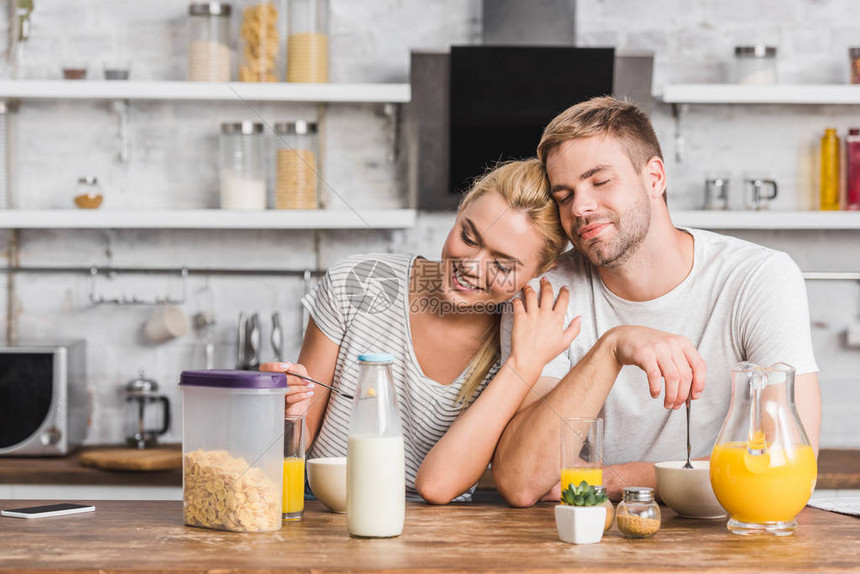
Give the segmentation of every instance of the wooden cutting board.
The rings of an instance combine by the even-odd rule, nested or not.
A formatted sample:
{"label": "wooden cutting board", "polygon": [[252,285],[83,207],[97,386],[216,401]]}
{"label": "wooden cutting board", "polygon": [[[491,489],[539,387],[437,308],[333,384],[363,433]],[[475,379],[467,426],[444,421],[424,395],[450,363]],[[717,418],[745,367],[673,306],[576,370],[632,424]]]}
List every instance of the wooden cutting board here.
{"label": "wooden cutting board", "polygon": [[94,450],[82,453],[79,458],[80,465],[110,470],[147,471],[157,471],[179,469],[182,464],[182,454],[181,450],[166,448],[136,449],[128,448],[116,448],[103,450]]}

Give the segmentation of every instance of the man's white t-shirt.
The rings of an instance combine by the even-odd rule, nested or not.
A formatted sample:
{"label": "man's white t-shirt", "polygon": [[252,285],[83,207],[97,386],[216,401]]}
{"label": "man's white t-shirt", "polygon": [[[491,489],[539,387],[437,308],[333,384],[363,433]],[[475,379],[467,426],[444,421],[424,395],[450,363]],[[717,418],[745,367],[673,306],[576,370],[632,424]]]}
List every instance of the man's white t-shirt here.
{"label": "man's white t-shirt", "polygon": [[[731,393],[731,367],[744,360],[766,366],[778,362],[789,363],[801,374],[818,372],[812,349],[806,288],[799,268],[787,254],[735,238],[701,230],[687,229],[694,239],[694,264],[688,277],[669,293],[648,302],[630,302],[617,296],[604,285],[595,266],[576,253],[564,255],[557,266],[545,274],[556,293],[565,284],[571,291],[567,320],[582,315],[581,331],[568,350],[546,365],[541,376],[562,379],[608,329],[621,325],[640,325],[687,337],[706,361],[706,383],[702,397],[691,404],[692,455],[697,458],[709,455],[729,408]],[[646,374],[636,366],[623,367],[599,415],[604,418],[604,457],[607,465],[638,461],[683,460],[686,456],[686,409],[671,411],[663,408],[663,398],[651,399]],[[502,321],[502,349],[505,360],[510,355],[512,316],[507,312]],[[537,279],[531,285],[538,289]]]}

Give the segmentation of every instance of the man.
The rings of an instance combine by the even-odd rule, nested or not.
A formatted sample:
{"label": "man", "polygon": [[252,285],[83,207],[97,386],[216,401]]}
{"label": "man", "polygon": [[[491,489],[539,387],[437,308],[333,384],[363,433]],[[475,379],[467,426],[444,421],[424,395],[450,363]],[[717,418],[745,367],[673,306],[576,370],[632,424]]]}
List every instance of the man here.
{"label": "man", "polygon": [[[685,401],[692,397],[691,433],[694,457],[707,458],[727,413],[731,394],[730,368],[744,359],[766,366],[782,360],[797,368],[796,403],[808,436],[817,452],[821,405],[811,341],[805,285],[798,267],[786,254],[711,232],[674,228],[665,201],[666,177],[659,143],[647,116],[633,105],[604,96],[573,106],[558,116],[546,127],[537,152],[544,162],[563,225],[575,249],[545,275],[555,289],[569,287],[568,319],[582,315],[581,331],[568,350],[546,366],[542,373],[519,373],[533,389],[502,435],[492,464],[497,490],[514,506],[528,506],[542,499],[560,498],[560,418],[603,416],[605,425],[604,462],[603,481],[612,497],[618,498],[623,485],[654,486],[653,461],[682,459],[686,453]],[[502,326],[503,355],[509,352],[511,317],[506,314]],[[526,289],[525,307],[535,301],[535,293]],[[545,286],[541,295],[552,295]]]}

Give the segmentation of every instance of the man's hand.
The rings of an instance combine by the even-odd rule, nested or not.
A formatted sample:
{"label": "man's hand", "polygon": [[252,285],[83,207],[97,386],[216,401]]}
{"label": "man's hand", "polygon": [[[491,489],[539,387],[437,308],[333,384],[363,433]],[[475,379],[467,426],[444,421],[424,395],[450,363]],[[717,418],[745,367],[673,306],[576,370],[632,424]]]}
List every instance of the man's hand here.
{"label": "man's hand", "polygon": [[665,383],[664,407],[668,409],[678,409],[687,402],[688,395],[697,400],[702,393],[705,383],[705,363],[694,346],[686,337],[639,326],[621,326],[611,329],[607,334],[611,339],[615,358],[619,365],[632,365],[641,368],[647,375],[651,396],[657,399]]}

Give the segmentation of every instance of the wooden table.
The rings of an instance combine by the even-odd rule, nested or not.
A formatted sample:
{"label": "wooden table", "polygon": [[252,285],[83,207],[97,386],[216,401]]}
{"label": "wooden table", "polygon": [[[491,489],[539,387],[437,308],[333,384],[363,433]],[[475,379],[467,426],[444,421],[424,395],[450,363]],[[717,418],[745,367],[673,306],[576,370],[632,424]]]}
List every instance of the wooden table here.
{"label": "wooden table", "polygon": [[[66,457],[46,458],[0,457],[0,484],[45,484],[156,486],[182,486],[181,470],[149,472],[138,472],[108,471],[80,466],[77,453]],[[817,489],[860,489],[860,451],[856,450],[822,449],[819,456],[819,471]],[[479,484],[481,490],[494,490],[492,475],[488,472]],[[104,446],[90,446],[81,450],[108,448]],[[182,448],[178,445],[168,445],[174,448]]]}
{"label": "wooden table", "polygon": [[[724,520],[712,521],[682,519],[664,507],[663,528],[652,540],[624,540],[614,528],[599,544],[578,546],[559,542],[550,503],[527,509],[513,509],[498,504],[460,504],[441,507],[409,503],[404,534],[396,539],[356,540],[347,536],[345,515],[329,514],[318,502],[308,503],[302,522],[285,524],[278,532],[255,534],[229,533],[182,526],[181,502],[156,502],[100,501],[94,513],[29,520],[0,517],[0,568],[3,572],[116,571],[204,572],[275,571],[303,572],[354,571],[538,571],[580,570],[592,573],[625,571],[646,572],[686,571],[729,572],[746,571],[843,572],[860,570],[860,519],[808,508],[799,515],[799,531],[792,537],[745,538],[727,533]],[[0,508],[21,507],[26,501],[0,501]]]}

